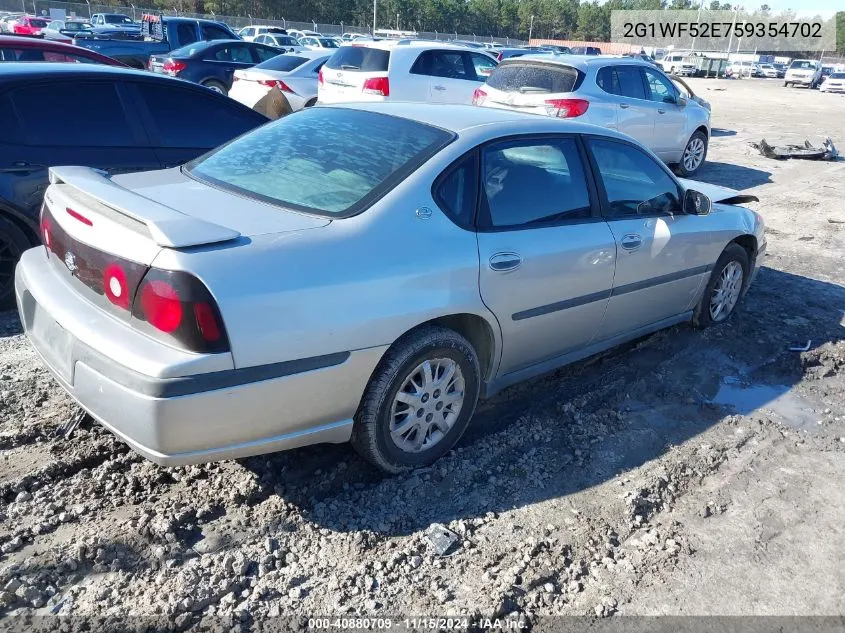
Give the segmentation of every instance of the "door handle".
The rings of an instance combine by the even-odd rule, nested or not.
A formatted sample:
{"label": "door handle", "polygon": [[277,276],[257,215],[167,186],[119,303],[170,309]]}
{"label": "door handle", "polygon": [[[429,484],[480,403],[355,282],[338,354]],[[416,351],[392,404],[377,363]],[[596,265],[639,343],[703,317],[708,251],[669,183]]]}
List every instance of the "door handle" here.
{"label": "door handle", "polygon": [[630,107],[629,104],[624,103],[620,103],[619,105],[620,109],[627,109]]}
{"label": "door handle", "polygon": [[510,252],[504,252],[492,255],[489,260],[489,265],[492,270],[499,272],[508,272],[516,269],[522,264],[522,257],[516,253]]}
{"label": "door handle", "polygon": [[666,110],[661,108],[660,108],[656,111],[660,114],[665,114]]}
{"label": "door handle", "polygon": [[435,90],[442,91],[446,90],[446,87],[442,85],[434,85],[433,87]]}
{"label": "door handle", "polygon": [[633,251],[639,249],[642,245],[642,239],[640,235],[634,234],[626,234],[621,240],[621,244],[622,248],[628,251]]}

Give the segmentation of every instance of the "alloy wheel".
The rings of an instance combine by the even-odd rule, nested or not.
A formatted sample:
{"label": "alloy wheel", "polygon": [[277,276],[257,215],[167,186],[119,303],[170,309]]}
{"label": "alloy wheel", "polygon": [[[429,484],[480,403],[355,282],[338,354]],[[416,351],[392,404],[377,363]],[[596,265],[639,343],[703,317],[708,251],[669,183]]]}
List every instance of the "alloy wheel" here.
{"label": "alloy wheel", "polygon": [[703,160],[705,151],[705,142],[699,137],[695,135],[689,142],[684,151],[682,161],[685,169],[689,172],[695,171],[700,165]]}
{"label": "alloy wheel", "polygon": [[742,290],[744,276],[743,269],[740,263],[736,261],[730,261],[723,269],[714,287],[711,296],[709,308],[710,317],[713,322],[721,322],[728,317],[738,301]]}
{"label": "alloy wheel", "polygon": [[428,450],[444,438],[455,423],[463,406],[465,397],[465,380],[459,364],[450,357],[424,360],[407,375],[395,397],[390,410],[389,434],[394,444],[402,451],[416,453]]}

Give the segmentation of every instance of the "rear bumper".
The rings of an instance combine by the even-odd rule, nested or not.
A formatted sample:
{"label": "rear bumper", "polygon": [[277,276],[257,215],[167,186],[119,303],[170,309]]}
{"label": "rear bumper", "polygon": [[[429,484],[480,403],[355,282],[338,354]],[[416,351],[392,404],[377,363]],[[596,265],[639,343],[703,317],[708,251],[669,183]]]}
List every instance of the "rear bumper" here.
{"label": "rear bumper", "polygon": [[[16,270],[15,287],[18,308],[27,337],[61,386],[93,417],[141,455],[160,465],[172,466],[243,457],[324,442],[337,443],[350,440],[352,419],[368,380],[385,348],[375,348],[270,366],[269,372],[256,368],[214,371],[188,376],[149,376],[122,365],[101,349],[97,349],[79,336],[85,332],[81,322],[102,317],[95,307],[76,295],[53,271],[41,247],[25,252]],[[55,306],[57,302],[73,303],[72,317]],[[135,335],[129,327],[115,321],[110,327],[125,327],[124,339]],[[112,349],[123,346],[119,337],[112,342]],[[238,371],[256,374],[234,379]]]}

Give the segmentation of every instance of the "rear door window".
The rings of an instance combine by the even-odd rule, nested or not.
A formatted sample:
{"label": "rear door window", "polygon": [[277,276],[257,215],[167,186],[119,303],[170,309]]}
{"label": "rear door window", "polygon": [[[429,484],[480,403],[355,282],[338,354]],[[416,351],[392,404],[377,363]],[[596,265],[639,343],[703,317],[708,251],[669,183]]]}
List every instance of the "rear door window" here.
{"label": "rear door window", "polygon": [[639,66],[627,65],[625,66],[616,66],[615,70],[619,83],[620,95],[631,98],[645,100],[646,96],[645,89]]}
{"label": "rear door window", "polygon": [[353,45],[339,48],[329,59],[326,64],[327,68],[335,70],[370,72],[387,72],[391,53],[387,50]]}
{"label": "rear door window", "polygon": [[232,39],[232,35],[223,29],[215,25],[203,24],[202,27],[202,35],[204,40],[221,40]]}
{"label": "rear door window", "polygon": [[494,70],[487,83],[490,87],[507,92],[512,92],[565,93],[575,91],[580,84],[581,74],[577,69],[568,66],[528,61],[519,61],[501,64]]}
{"label": "rear door window", "polygon": [[190,23],[181,22],[177,24],[177,35],[179,43],[183,46],[197,41],[198,39],[196,27]]}
{"label": "rear door window", "polygon": [[[45,146],[132,147],[138,143],[133,133],[125,110],[114,83],[53,81],[48,85],[34,85],[14,89],[11,96],[26,134],[26,144]],[[50,114],[46,112],[48,105],[54,103],[57,94],[62,94],[62,108],[50,108]]]}
{"label": "rear door window", "polygon": [[280,55],[280,51],[274,48],[267,46],[253,46],[251,49],[256,63],[262,63]]}
{"label": "rear door window", "polygon": [[148,108],[159,134],[161,146],[168,148],[213,148],[267,121],[256,112],[242,107],[225,97],[218,98],[204,90],[194,90],[145,82],[134,84],[141,96],[141,101]]}
{"label": "rear door window", "polygon": [[591,218],[592,212],[587,178],[576,141],[570,138],[509,141],[486,146],[482,154],[482,179],[483,197],[479,225],[483,227],[519,227],[547,223],[564,222]]}

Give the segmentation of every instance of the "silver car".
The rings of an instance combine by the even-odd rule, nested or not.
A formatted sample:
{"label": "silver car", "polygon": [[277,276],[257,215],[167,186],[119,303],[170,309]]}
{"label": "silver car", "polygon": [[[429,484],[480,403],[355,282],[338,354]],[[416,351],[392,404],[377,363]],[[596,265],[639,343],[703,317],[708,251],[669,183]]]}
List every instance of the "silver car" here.
{"label": "silver car", "polygon": [[493,109],[408,103],[374,103],[306,109],[264,126],[180,168],[110,177],[82,166],[53,168],[42,211],[42,245],[25,252],[16,270],[16,297],[25,332],[58,381],[90,414],[144,456],[166,466],[267,453],[319,442],[350,442],[371,462],[390,472],[429,464],[452,448],[467,427],[479,398],[647,333],[689,320],[702,327],[728,319],[758,269],[765,242],[762,217],[736,204],[752,198],[729,189],[677,179],[655,155],[628,137],[602,128]]}
{"label": "silver car", "polygon": [[484,107],[515,110],[595,124],[627,134],[651,149],[666,163],[676,165],[680,174],[688,178],[699,169],[705,160],[710,136],[710,110],[693,101],[687,100],[662,70],[639,59],[595,56],[525,56],[503,61],[492,73],[484,86],[477,90],[472,103]]}

